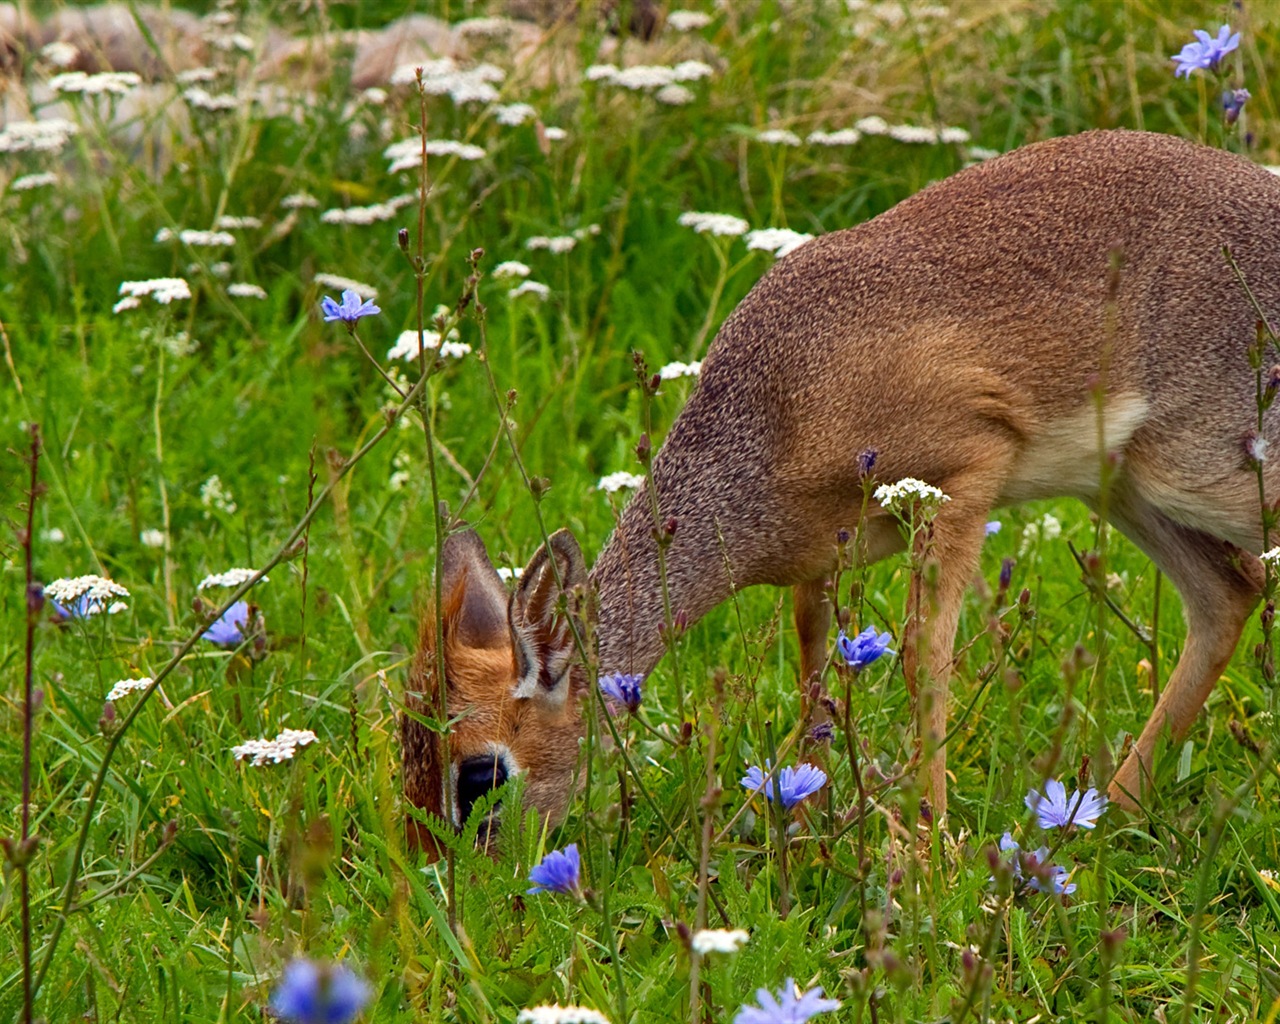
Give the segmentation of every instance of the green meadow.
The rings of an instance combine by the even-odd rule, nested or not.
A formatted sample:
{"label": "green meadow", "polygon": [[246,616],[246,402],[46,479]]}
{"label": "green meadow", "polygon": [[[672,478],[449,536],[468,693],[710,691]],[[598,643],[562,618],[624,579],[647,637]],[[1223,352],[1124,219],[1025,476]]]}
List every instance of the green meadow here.
{"label": "green meadow", "polygon": [[[579,790],[562,825],[519,813],[519,778],[501,792],[504,813],[487,851],[477,848],[478,812],[435,864],[406,847],[398,721],[436,564],[435,501],[480,532],[497,567],[523,567],[549,530],[570,526],[592,564],[631,490],[599,487],[610,473],[644,473],[636,443],[663,437],[698,381],[675,366],[650,398],[636,373],[699,361],[722,321],[777,257],[768,237],[698,231],[681,214],[731,214],[749,228],[815,235],[863,222],[931,183],[1024,143],[1101,127],[1162,131],[1278,165],[1280,8],[1273,4],[961,0],[946,4],[817,0],[689,0],[690,19],[665,2],[651,40],[627,33],[628,0],[514,31],[498,22],[507,4],[437,0],[422,7],[467,44],[419,85],[392,60],[374,89],[353,84],[353,29],[380,30],[408,5],[256,2],[194,5],[212,39],[207,76],[162,67],[137,82],[67,87],[57,51],[25,50],[8,66],[0,138],[0,499],[0,836],[7,838],[0,919],[0,1019],[50,1021],[259,1022],[290,960],[341,963],[368,983],[363,1021],[503,1022],[539,1006],[583,1006],[614,1023],[726,1021],[790,980],[840,1003],[818,1022],[1274,1021],[1280,1013],[1280,843],[1274,710],[1258,615],[1187,740],[1161,749],[1158,792],[1141,815],[1107,809],[1094,828],[1042,829],[1023,798],[1050,779],[1099,788],[1147,717],[1185,639],[1177,593],[1138,550],[1069,500],[999,510],[962,614],[951,713],[947,828],[921,822],[910,699],[898,656],[824,678],[839,707],[821,790],[784,812],[739,784],[750,765],[794,764],[806,729],[789,593],[748,589],[688,630],[647,680],[639,712],[614,716],[621,743],[583,742]],[[870,626],[900,639],[912,567],[906,555],[841,576],[837,594],[850,634]],[[236,640],[200,638],[240,585],[199,584],[232,568],[263,569]],[[1219,67],[1175,79],[1171,54],[1226,22],[1243,37]],[[581,886],[570,893],[529,892],[534,865],[572,843],[581,851]],[[127,590],[97,603],[27,591],[28,572],[39,584],[96,574]],[[349,330],[320,311],[347,286],[381,308]],[[997,850],[1004,833],[1063,869],[1034,879]],[[257,764],[232,749],[287,730],[315,733]],[[695,952],[691,936],[704,928],[749,932],[737,952]],[[422,363],[401,333],[445,330],[444,346]],[[317,47],[275,66],[264,57],[283,33]],[[1251,92],[1235,125],[1224,124],[1223,87]],[[161,679],[106,700],[119,681]]]}

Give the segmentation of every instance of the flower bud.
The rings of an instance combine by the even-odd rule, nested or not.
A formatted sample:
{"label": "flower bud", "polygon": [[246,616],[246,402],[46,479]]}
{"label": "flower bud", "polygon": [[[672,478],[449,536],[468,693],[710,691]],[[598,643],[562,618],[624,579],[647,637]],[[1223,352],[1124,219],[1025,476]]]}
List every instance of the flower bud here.
{"label": "flower bud", "polygon": [[407,228],[401,227],[397,232],[397,243],[402,252],[408,253],[409,249],[409,233]]}

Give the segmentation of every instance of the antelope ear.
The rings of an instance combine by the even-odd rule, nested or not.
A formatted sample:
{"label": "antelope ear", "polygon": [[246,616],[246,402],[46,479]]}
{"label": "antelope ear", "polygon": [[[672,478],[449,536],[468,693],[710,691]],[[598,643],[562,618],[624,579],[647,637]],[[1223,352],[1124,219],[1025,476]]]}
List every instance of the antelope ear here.
{"label": "antelope ear", "polygon": [[520,699],[541,695],[562,701],[567,694],[568,671],[576,652],[572,628],[568,619],[558,608],[560,594],[585,585],[587,574],[580,547],[571,532],[562,529],[551,536],[548,543],[539,548],[525,569],[510,602],[509,619],[516,652],[519,677],[513,696]]}
{"label": "antelope ear", "polygon": [[458,638],[466,647],[501,648],[510,643],[510,635],[507,620],[507,589],[491,563],[482,540],[473,529],[451,534],[445,541],[442,554],[442,592],[450,634]]}

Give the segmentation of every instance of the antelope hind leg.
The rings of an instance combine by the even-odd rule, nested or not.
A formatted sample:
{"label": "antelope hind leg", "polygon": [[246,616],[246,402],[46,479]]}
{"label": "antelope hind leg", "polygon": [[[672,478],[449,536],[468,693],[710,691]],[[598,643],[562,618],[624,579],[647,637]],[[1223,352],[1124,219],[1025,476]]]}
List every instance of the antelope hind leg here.
{"label": "antelope hind leg", "polygon": [[1159,740],[1167,734],[1175,743],[1185,736],[1235,650],[1248,615],[1257,604],[1263,583],[1263,569],[1257,557],[1227,542],[1171,521],[1164,513],[1130,489],[1121,486],[1114,495],[1109,517],[1170,579],[1181,594],[1188,631],[1182,654],[1137,742],[1109,785],[1109,798],[1129,810],[1138,810],[1140,801],[1150,785],[1154,751]]}

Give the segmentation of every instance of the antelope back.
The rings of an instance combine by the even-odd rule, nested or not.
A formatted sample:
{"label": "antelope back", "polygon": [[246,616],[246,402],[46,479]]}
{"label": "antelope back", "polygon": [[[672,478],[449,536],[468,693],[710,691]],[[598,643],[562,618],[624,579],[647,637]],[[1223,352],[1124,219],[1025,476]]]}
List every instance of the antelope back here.
{"label": "antelope back", "polygon": [[[563,587],[571,601],[587,577],[580,549],[568,531],[557,532],[534,556],[511,592],[497,574],[477,533],[469,530],[448,536],[442,554],[442,617],[444,688],[441,694],[436,651],[436,617],[431,607],[423,617],[401,723],[404,789],[408,802],[430,814],[460,826],[478,798],[517,775],[523,776],[525,799],[547,817],[563,818],[572,790],[582,726],[581,707],[582,673],[574,670],[575,643],[561,597]],[[448,764],[444,758],[440,734],[421,719],[440,719],[441,695],[448,720]],[[410,842],[435,854],[437,848],[428,831],[412,821],[409,827]]]}

